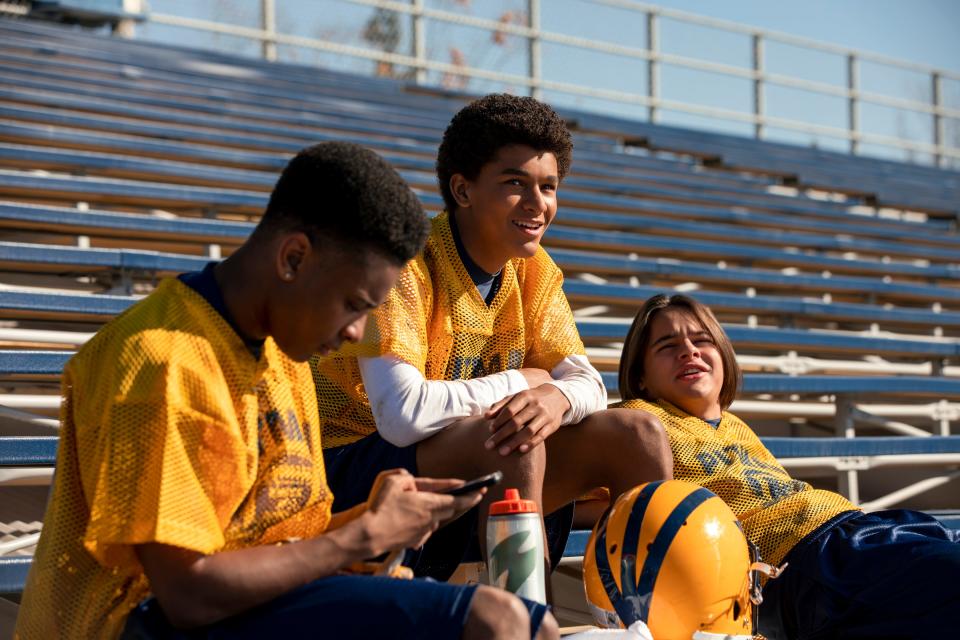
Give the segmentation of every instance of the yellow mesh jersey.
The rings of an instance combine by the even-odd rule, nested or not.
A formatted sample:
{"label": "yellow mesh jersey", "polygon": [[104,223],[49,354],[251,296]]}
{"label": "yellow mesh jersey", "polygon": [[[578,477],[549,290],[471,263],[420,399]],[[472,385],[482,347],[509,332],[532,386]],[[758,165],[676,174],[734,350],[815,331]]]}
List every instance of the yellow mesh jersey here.
{"label": "yellow mesh jersey", "polygon": [[541,247],[531,259],[512,259],[503,268],[501,286],[489,307],[484,301],[459,258],[446,212],[434,218],[425,250],[407,265],[383,305],[369,316],[364,340],[325,357],[311,359],[316,384],[325,448],[346,445],[374,432],[376,427],[363,386],[356,358],[392,354],[415,367],[429,380],[471,379],[511,369],[534,367],[549,371],[566,356],[585,354],[570,308],[562,289],[562,272]]}
{"label": "yellow mesh jersey", "polygon": [[326,484],[310,367],[292,362],[268,337],[258,362],[223,318],[195,291],[176,279],[166,280],[148,297],[109,323],[69,361],[64,371],[62,421],[55,481],[37,553],[26,586],[15,637],[26,639],[117,637],[130,610],[149,593],[149,585],[131,545],[158,542],[207,554],[320,534],[329,522],[332,497]]}
{"label": "yellow mesh jersey", "polygon": [[701,419],[693,417],[664,401],[653,403],[637,399],[619,403],[613,406],[647,411],[657,417],[666,429],[674,461],[674,478],[695,483],[713,491],[728,504],[741,522],[747,539],[756,544],[764,561],[778,566],[797,542],[839,513],[857,509],[847,499],[834,492],[815,489],[805,482],[793,479],[744,422],[729,412],[723,412],[721,422],[716,429]]}

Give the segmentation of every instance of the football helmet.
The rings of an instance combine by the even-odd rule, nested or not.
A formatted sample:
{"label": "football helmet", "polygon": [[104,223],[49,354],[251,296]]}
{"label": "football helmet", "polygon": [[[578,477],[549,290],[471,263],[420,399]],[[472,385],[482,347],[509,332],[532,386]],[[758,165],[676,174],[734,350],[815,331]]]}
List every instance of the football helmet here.
{"label": "football helmet", "polygon": [[584,582],[589,609],[600,627],[625,628],[639,620],[645,623],[656,640],[698,640],[753,637],[752,607],[760,601],[756,573],[761,571],[773,578],[780,571],[751,559],[751,552],[736,516],[716,494],[695,484],[677,480],[649,482],[622,494],[598,522],[591,535],[584,555]]}

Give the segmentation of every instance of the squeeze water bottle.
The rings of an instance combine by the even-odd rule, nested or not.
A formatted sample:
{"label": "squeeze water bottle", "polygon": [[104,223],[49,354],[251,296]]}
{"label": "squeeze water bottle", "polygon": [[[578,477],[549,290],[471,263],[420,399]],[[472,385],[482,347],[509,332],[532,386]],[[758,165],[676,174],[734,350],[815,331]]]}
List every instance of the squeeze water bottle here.
{"label": "squeeze water bottle", "polygon": [[521,499],[517,489],[510,488],[505,491],[504,500],[491,503],[486,531],[488,576],[490,584],[504,589],[524,598],[546,604],[544,540],[540,516],[534,501]]}

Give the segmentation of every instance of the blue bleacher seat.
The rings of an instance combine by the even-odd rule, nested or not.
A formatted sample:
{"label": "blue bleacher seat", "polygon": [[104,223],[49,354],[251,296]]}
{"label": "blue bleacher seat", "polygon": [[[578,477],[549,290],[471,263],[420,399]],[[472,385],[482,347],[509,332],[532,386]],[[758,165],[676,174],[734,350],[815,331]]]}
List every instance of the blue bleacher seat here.
{"label": "blue bleacher seat", "polygon": [[0,263],[28,264],[39,270],[56,270],[75,267],[131,270],[167,273],[179,273],[202,269],[209,259],[199,257],[138,250],[81,248],[62,247],[23,243],[0,242]]}
{"label": "blue bleacher seat", "polygon": [[26,581],[30,566],[32,562],[32,557],[11,556],[0,557],[0,594],[17,594],[23,591]]}
{"label": "blue bleacher seat", "polygon": [[[630,275],[657,276],[679,279],[732,284],[736,286],[765,286],[796,290],[866,292],[875,295],[917,300],[960,300],[960,290],[929,285],[894,282],[878,278],[851,276],[785,274],[779,271],[736,267],[718,269],[713,265],[669,259],[636,257],[625,259],[554,248],[551,256],[566,268],[575,266]],[[132,237],[141,236],[153,239],[177,239],[199,243],[207,242],[235,244],[241,243],[255,226],[251,223],[193,218],[167,219],[150,216],[33,205],[11,202],[0,202],[0,225],[18,229],[40,229],[62,233]],[[601,214],[574,213],[567,215],[551,232],[551,242],[568,237],[589,241],[590,233],[568,228],[565,224],[570,221],[589,220]],[[646,243],[652,251],[661,245],[668,245],[670,241],[651,237]],[[598,240],[597,249],[603,246],[602,240]],[[716,236],[723,237],[719,228]]]}
{"label": "blue bleacher seat", "polygon": [[[892,308],[876,305],[804,299],[784,296],[762,295],[748,296],[703,290],[694,292],[696,298],[716,311],[733,310],[755,314],[769,314],[779,318],[790,317],[810,319],[845,321],[859,321],[869,323],[897,323],[933,326],[960,326],[960,312],[948,311],[939,312],[920,308]],[[562,287],[568,297],[579,301],[618,305],[635,309],[652,295],[676,293],[669,288],[645,285],[634,286],[610,283],[603,284],[567,279]]]}
{"label": "blue bleacher seat", "polygon": [[[744,375],[742,392],[748,394],[812,394],[816,395],[837,394],[869,394],[875,396],[894,394],[902,396],[935,397],[960,397],[960,379],[935,376],[860,376],[816,375],[794,376],[782,374],[748,374]],[[59,351],[3,350],[0,354],[0,377],[33,376],[58,376],[73,352]],[[613,392],[617,389],[617,374],[613,372],[601,372],[606,387]]]}
{"label": "blue bleacher seat", "polygon": [[[811,395],[856,395],[872,397],[881,397],[885,395],[927,397],[935,398],[948,397],[960,397],[960,379],[935,376],[868,376],[812,375],[795,376],[784,374],[745,374],[743,378],[742,394]],[[608,390],[616,390],[618,377],[615,372],[600,372]]]}
{"label": "blue bleacher seat", "polygon": [[902,436],[876,437],[859,436],[855,438],[785,437],[766,437],[762,438],[764,444],[776,458],[820,457],[853,457],[942,453],[960,453],[960,436],[906,437]]}
{"label": "blue bleacher seat", "polygon": [[[724,329],[737,349],[747,346],[767,346],[772,349],[795,350],[807,347],[833,352],[869,354],[929,356],[941,358],[960,358],[960,340],[943,341],[902,338],[877,337],[846,332],[832,332],[779,328],[735,326],[724,325]],[[622,341],[629,327],[625,324],[578,319],[577,326],[582,339],[589,344],[593,341]]]}
{"label": "blue bleacher seat", "polygon": [[8,437],[0,437],[0,467],[33,466],[49,466],[55,464],[57,448],[59,438],[54,436],[46,437]]}

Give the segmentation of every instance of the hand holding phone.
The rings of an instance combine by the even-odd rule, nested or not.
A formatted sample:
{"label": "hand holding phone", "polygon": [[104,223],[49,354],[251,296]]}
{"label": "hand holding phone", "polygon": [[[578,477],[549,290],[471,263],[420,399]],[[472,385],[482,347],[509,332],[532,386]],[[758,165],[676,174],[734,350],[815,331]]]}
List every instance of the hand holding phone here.
{"label": "hand holding phone", "polygon": [[495,471],[495,472],[476,478],[452,489],[442,492],[451,495],[458,496],[476,492],[483,488],[492,486],[498,483],[502,480],[503,475],[501,471]]}

